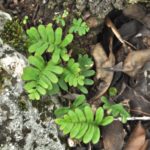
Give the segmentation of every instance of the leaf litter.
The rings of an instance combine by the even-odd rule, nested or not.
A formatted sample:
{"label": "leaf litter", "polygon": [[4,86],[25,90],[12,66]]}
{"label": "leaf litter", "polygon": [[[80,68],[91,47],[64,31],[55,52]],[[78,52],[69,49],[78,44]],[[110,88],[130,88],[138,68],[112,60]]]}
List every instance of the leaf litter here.
{"label": "leaf litter", "polygon": [[[149,15],[142,4],[137,4],[130,6],[123,10],[124,17],[129,17],[128,21],[121,25],[119,29],[114,22],[118,19],[112,21],[111,18],[107,17],[104,25],[108,28],[110,34],[108,35],[107,31],[105,31],[109,42],[106,46],[103,40],[93,46],[91,53],[94,59],[95,63],[96,71],[96,75],[95,80],[97,92],[90,100],[91,103],[95,105],[101,105],[99,99],[102,95],[107,94],[109,87],[114,86],[118,89],[118,94],[113,98],[108,99],[112,102],[121,103],[125,106],[129,107],[131,115],[132,116],[126,124],[127,125],[123,125],[118,121],[116,121],[112,124],[102,129],[103,144],[105,150],[146,150],[150,148],[150,144],[149,140],[146,135],[146,131],[150,129],[150,124],[149,120],[150,114],[150,57],[150,37],[148,33],[150,33],[149,25],[150,23],[149,19]],[[143,125],[145,122],[149,124],[146,129]],[[141,122],[137,120],[141,118]],[[144,123],[142,120],[145,120]],[[136,126],[133,128],[132,126]]]}

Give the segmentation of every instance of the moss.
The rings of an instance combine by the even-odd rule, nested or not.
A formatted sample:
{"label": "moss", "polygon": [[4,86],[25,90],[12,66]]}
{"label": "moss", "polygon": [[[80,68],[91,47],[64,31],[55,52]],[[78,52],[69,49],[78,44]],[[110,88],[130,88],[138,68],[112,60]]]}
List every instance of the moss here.
{"label": "moss", "polygon": [[18,104],[19,108],[23,111],[27,111],[27,107],[26,100],[24,96],[21,96],[18,102]]}
{"label": "moss", "polygon": [[8,44],[13,47],[17,50],[19,51],[23,51],[23,50],[27,49],[27,42],[25,32],[23,29],[22,23],[16,18],[11,19],[13,20],[7,22],[4,27],[4,29],[5,30],[1,31],[1,36],[3,40],[3,42]]}

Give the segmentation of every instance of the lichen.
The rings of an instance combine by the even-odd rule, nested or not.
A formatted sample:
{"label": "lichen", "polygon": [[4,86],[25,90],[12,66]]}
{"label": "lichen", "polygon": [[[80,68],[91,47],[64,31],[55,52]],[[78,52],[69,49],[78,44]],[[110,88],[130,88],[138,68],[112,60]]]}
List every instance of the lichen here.
{"label": "lichen", "polygon": [[13,47],[17,50],[19,51],[23,51],[23,50],[27,49],[27,42],[25,32],[23,28],[23,26],[21,22],[21,20],[20,22],[17,18],[13,18],[12,20],[7,21],[5,25],[4,24],[4,28],[1,32],[1,37],[4,43],[6,43]]}

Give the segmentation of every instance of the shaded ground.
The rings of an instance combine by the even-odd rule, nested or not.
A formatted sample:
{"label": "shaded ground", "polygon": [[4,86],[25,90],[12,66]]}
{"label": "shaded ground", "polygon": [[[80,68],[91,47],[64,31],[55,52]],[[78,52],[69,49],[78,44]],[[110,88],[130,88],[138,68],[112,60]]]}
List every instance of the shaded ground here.
{"label": "shaded ground", "polygon": [[[87,53],[94,57],[95,63],[95,69],[97,73],[95,79],[95,84],[89,88],[90,92],[88,96],[89,103],[98,106],[102,104],[99,100],[100,96],[107,94],[108,87],[116,87],[119,93],[114,97],[108,99],[113,103],[123,103],[131,113],[132,116],[142,117],[145,116],[150,116],[150,63],[149,65],[150,57],[150,3],[145,4],[145,3],[134,5],[123,9],[123,11],[116,9],[122,9],[124,5],[123,1],[117,1],[113,4],[111,0],[106,2],[106,1],[98,2],[100,1],[75,1],[77,2],[69,1],[44,1],[44,3],[41,1],[13,1],[3,1],[0,6],[1,9],[15,16],[18,16],[21,20],[25,15],[29,16],[29,23],[24,27],[25,29],[33,25],[37,25],[40,22],[46,24],[50,22],[54,22],[53,19],[56,13],[62,13],[67,7],[70,14],[66,24],[69,25],[71,18],[81,16],[88,23],[91,28],[90,32],[85,36],[76,38],[70,47],[75,51],[73,54],[75,58],[77,53]],[[143,150],[150,149],[149,143],[150,133],[150,120],[145,120],[140,123],[133,118],[133,120],[128,122],[124,125],[118,121],[116,121],[111,125],[102,129],[103,140],[99,144],[91,146],[91,149],[96,150],[104,148],[107,150],[121,150],[124,146],[126,150]],[[77,144],[75,148],[71,149],[90,149],[90,146],[81,145]],[[99,54],[100,50],[106,52],[106,56]],[[110,19],[104,21],[106,14]],[[103,62],[100,61],[104,58]],[[40,103],[35,105],[40,105]]]}

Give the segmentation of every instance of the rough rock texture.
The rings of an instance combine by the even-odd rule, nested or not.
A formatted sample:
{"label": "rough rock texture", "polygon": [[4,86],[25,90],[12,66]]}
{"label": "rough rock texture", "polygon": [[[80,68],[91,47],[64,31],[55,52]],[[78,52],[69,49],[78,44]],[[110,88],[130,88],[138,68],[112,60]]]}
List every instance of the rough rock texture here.
{"label": "rough rock texture", "polygon": [[[23,92],[23,83],[21,80],[21,76],[23,69],[27,64],[26,58],[22,55],[17,52],[9,46],[1,43],[0,48],[0,150],[65,150],[65,145],[61,143],[59,137],[58,139],[58,134],[56,124],[55,126],[54,119],[50,115],[42,121],[41,118],[41,114],[37,108],[33,107],[31,102],[29,101],[27,97]],[[53,105],[49,105],[47,110],[50,114],[53,109]],[[19,105],[21,100],[24,104],[24,109]],[[46,111],[41,113],[47,113]]]}
{"label": "rough rock texture", "polygon": [[0,30],[2,30],[4,26],[5,23],[9,20],[11,20],[11,16],[9,14],[4,12],[0,10]]}

